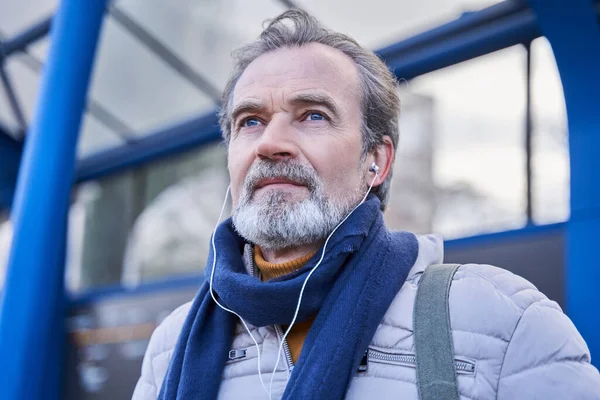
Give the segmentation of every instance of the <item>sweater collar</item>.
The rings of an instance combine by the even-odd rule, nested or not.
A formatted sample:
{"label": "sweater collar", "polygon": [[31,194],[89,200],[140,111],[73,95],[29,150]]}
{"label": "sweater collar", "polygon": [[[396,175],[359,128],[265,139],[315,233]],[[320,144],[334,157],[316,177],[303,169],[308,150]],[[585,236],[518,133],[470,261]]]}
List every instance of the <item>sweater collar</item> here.
{"label": "sweater collar", "polygon": [[317,252],[315,251],[290,261],[279,263],[272,263],[265,260],[259,246],[255,245],[253,249],[254,253],[253,262],[260,272],[262,281],[266,281],[292,273],[304,266],[312,257]]}

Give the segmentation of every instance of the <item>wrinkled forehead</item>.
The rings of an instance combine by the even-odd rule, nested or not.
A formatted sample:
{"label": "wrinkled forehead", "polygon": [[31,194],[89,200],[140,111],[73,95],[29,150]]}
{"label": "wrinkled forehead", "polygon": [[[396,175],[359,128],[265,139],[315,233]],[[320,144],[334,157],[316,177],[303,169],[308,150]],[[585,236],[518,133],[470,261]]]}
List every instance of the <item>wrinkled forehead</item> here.
{"label": "wrinkled forehead", "polygon": [[285,104],[287,98],[300,92],[320,91],[326,93],[343,108],[349,108],[356,107],[360,102],[360,90],[358,73],[356,65],[351,58],[338,50],[318,43],[312,43],[301,47],[285,48],[267,53],[259,57],[248,66],[236,84],[232,98],[233,106],[243,101],[252,100],[268,103],[267,106],[275,106]]}

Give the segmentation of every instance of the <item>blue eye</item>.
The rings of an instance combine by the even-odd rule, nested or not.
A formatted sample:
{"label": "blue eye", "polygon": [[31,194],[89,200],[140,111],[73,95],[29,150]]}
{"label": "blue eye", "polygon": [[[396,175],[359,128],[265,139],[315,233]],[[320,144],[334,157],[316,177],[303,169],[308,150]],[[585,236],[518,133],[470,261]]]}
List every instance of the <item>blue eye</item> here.
{"label": "blue eye", "polygon": [[248,118],[242,122],[242,127],[254,127],[259,125],[260,123],[260,121],[258,119],[254,118]]}
{"label": "blue eye", "polygon": [[326,120],[326,118],[323,114],[316,112],[310,112],[312,113],[308,114],[307,119],[313,121],[321,121]]}

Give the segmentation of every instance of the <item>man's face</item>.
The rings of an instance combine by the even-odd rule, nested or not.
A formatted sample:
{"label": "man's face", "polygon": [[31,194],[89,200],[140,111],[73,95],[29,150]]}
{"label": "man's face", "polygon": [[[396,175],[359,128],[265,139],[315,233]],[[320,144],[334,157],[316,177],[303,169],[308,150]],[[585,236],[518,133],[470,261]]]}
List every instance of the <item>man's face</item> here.
{"label": "man's face", "polygon": [[[362,157],[362,120],[360,86],[357,70],[352,60],[338,50],[319,44],[310,44],[297,48],[283,49],[263,55],[250,64],[240,78],[234,89],[232,107],[232,131],[228,152],[228,162],[234,211],[234,223],[242,235],[260,245],[273,248],[290,247],[297,242],[324,239],[323,232],[329,232],[361,198],[369,187],[366,181],[367,168]],[[261,235],[250,232],[256,224],[273,226],[265,228]],[[269,240],[268,236],[282,236],[299,229],[297,233],[278,241]]]}

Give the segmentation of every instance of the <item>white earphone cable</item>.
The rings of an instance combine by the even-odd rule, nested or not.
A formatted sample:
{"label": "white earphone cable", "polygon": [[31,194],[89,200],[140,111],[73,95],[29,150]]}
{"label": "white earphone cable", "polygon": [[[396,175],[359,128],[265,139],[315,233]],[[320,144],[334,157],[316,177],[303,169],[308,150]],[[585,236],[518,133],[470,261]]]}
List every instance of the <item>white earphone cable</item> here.
{"label": "white earphone cable", "polygon": [[353,213],[359,206],[363,204],[371,190],[375,181],[379,175],[378,167],[373,164],[372,168],[375,175],[367,191],[359,204],[354,207],[347,215],[332,231],[328,236],[324,244],[320,259],[310,272],[306,278],[301,289],[295,312],[294,316],[291,322],[283,336],[278,350],[277,361],[273,370],[270,382],[268,395],[271,400],[273,379],[281,357],[281,352],[286,339],[288,335],[295,323],[299,312],[304,291],[308,281],[317,268],[319,267],[324,257],[326,248],[329,241],[332,236],[336,231]]}
{"label": "white earphone cable", "polygon": [[269,398],[271,400],[271,394],[267,389],[262,377],[261,368],[261,352],[257,341],[253,335],[242,317],[234,311],[220,304],[214,295],[213,290],[213,281],[216,264],[216,249],[214,239],[219,224],[221,220],[230,190],[231,186],[228,187],[218,220],[213,233],[211,242],[213,251],[213,263],[209,285],[209,291],[214,301],[220,308],[237,316],[242,323],[245,329],[252,339],[257,350],[257,355],[258,373],[261,384],[265,392]]}

